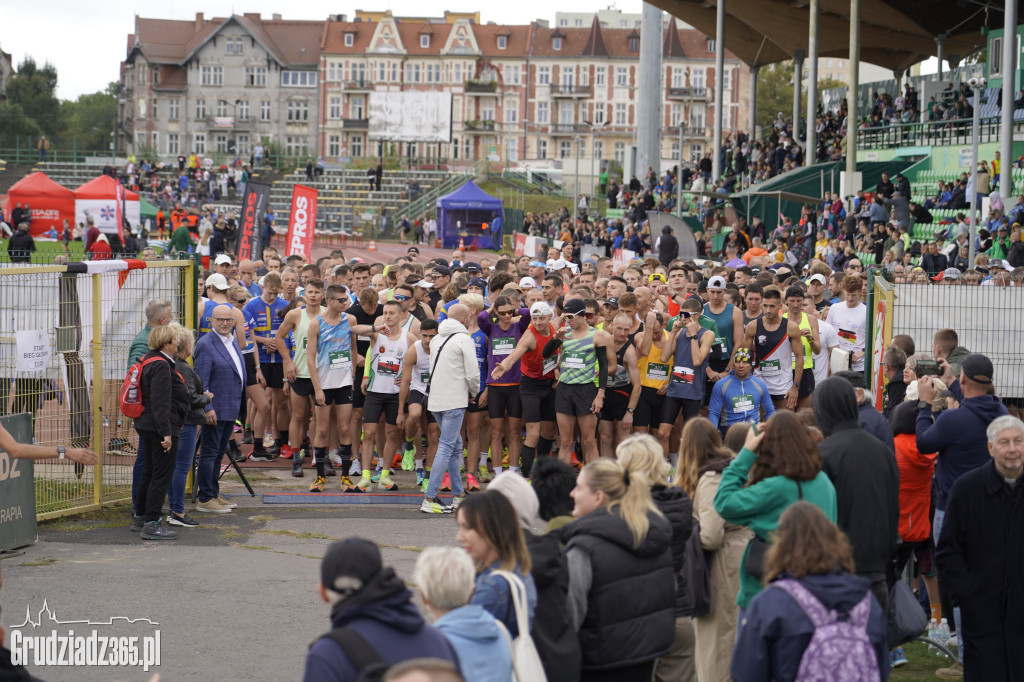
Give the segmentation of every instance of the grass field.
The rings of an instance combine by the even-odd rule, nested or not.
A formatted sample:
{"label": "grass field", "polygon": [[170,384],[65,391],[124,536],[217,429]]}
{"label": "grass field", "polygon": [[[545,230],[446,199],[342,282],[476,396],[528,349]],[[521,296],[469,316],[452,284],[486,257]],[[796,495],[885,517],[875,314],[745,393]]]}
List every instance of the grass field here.
{"label": "grass field", "polygon": [[[35,239],[36,251],[32,254],[31,263],[37,265],[52,265],[56,256],[65,254],[63,244],[60,242]],[[76,242],[72,241],[69,245],[70,256],[72,260],[82,260],[84,253],[84,247],[81,241]],[[0,241],[0,263],[11,263],[7,246],[8,240],[4,239]]]}
{"label": "grass field", "polygon": [[929,681],[940,680],[935,675],[936,670],[947,667],[952,663],[946,657],[927,652],[927,645],[916,641],[904,646],[904,652],[910,664],[893,670],[889,678],[890,682]]}

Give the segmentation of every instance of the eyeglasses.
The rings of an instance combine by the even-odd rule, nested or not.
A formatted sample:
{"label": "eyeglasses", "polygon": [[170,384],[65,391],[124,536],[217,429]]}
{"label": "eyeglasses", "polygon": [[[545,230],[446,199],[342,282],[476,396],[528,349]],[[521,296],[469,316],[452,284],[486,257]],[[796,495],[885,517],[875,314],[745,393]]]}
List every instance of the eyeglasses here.
{"label": "eyeglasses", "polygon": [[500,310],[496,311],[498,315],[505,316],[512,316],[514,313],[514,311],[510,309],[511,310]]}
{"label": "eyeglasses", "polygon": [[409,300],[410,297],[406,295],[401,295],[395,294],[393,298],[397,301],[402,302]]}
{"label": "eyeglasses", "polygon": [[228,317],[230,318],[219,318],[213,317],[215,318],[211,318],[216,322],[233,322],[235,318]]}
{"label": "eyeglasses", "polygon": [[597,314],[588,312],[588,313],[584,314],[587,320],[591,320],[595,318]]}

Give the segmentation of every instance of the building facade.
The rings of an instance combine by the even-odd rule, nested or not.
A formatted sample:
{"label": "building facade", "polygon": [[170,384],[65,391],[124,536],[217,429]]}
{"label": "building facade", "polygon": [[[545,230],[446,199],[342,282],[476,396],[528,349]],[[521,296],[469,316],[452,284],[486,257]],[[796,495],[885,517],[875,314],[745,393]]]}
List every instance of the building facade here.
{"label": "building facade", "polygon": [[319,107],[319,51],[324,21],[287,21],[276,15],[266,21],[257,14],[232,15],[226,18],[206,19],[198,12],[194,21],[184,21],[136,18],[135,32],[129,36],[128,54],[121,67],[118,150],[168,160],[192,152],[216,157],[219,161],[238,155],[247,160],[257,141],[269,150],[296,158],[314,153]]}

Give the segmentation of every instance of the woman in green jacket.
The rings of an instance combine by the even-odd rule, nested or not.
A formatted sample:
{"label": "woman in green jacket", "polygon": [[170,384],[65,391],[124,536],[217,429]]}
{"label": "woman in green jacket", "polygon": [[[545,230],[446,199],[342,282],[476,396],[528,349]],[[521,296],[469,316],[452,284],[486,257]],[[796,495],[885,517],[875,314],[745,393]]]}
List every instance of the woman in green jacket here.
{"label": "woman in green jacket", "polygon": [[724,471],[715,497],[714,506],[721,517],[731,523],[747,527],[757,536],[747,545],[740,571],[740,587],[737,602],[741,610],[740,623],[751,599],[763,588],[757,558],[765,554],[782,512],[793,503],[801,499],[819,507],[830,521],[835,522],[837,517],[836,495],[832,483],[821,470],[821,459],[817,446],[808,429],[792,411],[778,411],[765,424],[749,430],[743,449]]}

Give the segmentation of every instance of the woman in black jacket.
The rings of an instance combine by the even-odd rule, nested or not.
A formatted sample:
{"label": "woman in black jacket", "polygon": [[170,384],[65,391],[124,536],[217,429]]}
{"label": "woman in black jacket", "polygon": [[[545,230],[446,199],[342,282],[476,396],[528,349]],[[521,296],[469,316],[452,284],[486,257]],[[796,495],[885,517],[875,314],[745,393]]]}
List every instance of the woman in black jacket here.
{"label": "woman in black jacket", "polygon": [[180,431],[176,453],[176,460],[168,491],[168,501],[170,512],[167,519],[168,525],[187,527],[195,527],[200,524],[184,511],[184,497],[186,480],[195,455],[197,435],[197,427],[207,423],[204,408],[212,399],[212,393],[204,391],[203,382],[187,361],[194,349],[193,333],[185,327],[175,325],[178,330],[178,347],[175,359],[175,368],[186,384],[190,410]]}
{"label": "woman in black jacket", "polygon": [[141,530],[142,538],[148,540],[176,539],[176,533],[163,527],[160,522],[162,507],[176,462],[178,436],[190,408],[188,390],[183,380],[174,367],[174,356],[178,347],[178,325],[174,324],[155,328],[149,334],[148,343],[150,350],[142,359],[143,366],[140,379],[140,386],[144,411],[133,423],[144,446],[144,465],[142,477],[137,493],[133,529]]}
{"label": "woman in black jacket", "polygon": [[694,644],[694,631],[684,571],[684,550],[693,528],[693,506],[690,497],[681,487],[668,485],[669,467],[659,442],[649,434],[643,433],[633,435],[621,442],[616,449],[616,456],[619,462],[629,473],[632,482],[646,479],[651,485],[651,493],[654,503],[672,526],[672,535],[670,544],[673,569],[676,583],[675,600],[675,633],[672,649],[658,660],[655,669],[655,681],[660,682],[692,681],[695,675]]}

